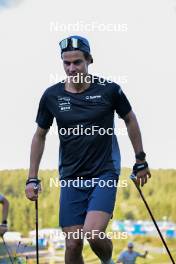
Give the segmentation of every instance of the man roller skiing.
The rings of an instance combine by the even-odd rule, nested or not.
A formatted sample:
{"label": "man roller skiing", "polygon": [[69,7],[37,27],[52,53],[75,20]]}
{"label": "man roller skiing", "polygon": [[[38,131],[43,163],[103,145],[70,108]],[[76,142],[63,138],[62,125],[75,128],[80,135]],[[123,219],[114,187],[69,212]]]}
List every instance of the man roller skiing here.
{"label": "man roller skiing", "polygon": [[[31,148],[29,176],[26,185],[26,194],[27,198],[33,201],[37,199],[38,195],[34,189],[37,182],[37,178],[40,161],[43,153],[46,135],[55,117],[57,123],[60,142],[59,157],[59,169],[60,179],[65,181],[65,185],[61,186],[60,205],[60,213],[59,217],[61,229],[67,234],[66,239],[65,264],[73,263],[82,264],[84,263],[82,255],[83,243],[83,237],[81,236],[76,240],[72,234],[77,231],[90,235],[86,237],[89,243],[91,248],[98,257],[102,263],[107,264],[113,263],[112,258],[112,241],[106,237],[100,237],[100,233],[105,232],[109,221],[111,219],[114,207],[116,195],[116,188],[120,171],[120,153],[116,136],[114,134],[114,111],[125,121],[129,137],[132,143],[134,149],[136,161],[134,167],[137,174],[137,183],[142,186],[147,182],[150,173],[143,149],[140,131],[135,115],[128,100],[118,84],[104,80],[105,79],[88,74],[88,67],[93,61],[90,51],[89,41],[81,36],[71,36],[60,41],[61,57],[63,61],[63,66],[67,76],[66,80],[58,83],[47,89],[42,96],[40,102],[36,120],[38,126],[33,138]],[[73,181],[78,178],[80,183],[83,182],[83,185],[75,186]]]}

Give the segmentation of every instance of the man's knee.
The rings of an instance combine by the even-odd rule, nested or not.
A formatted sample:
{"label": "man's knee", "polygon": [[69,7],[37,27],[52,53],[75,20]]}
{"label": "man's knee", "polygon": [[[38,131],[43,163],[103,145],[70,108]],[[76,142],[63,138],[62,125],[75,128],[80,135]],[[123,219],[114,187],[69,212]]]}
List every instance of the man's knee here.
{"label": "man's knee", "polygon": [[101,241],[105,239],[108,243],[110,248],[112,248],[112,241],[109,239],[108,239],[104,230],[92,229],[85,227],[84,226],[83,231],[85,237],[88,241],[90,245],[95,246],[99,244],[100,244]]}
{"label": "man's knee", "polygon": [[97,229],[98,230],[87,227],[84,227],[83,230],[84,235],[85,237],[88,241],[88,242],[93,244],[98,243],[98,242],[101,238],[101,236],[104,232]]}
{"label": "man's knee", "polygon": [[78,239],[67,239],[66,242],[66,250],[75,255],[76,254],[81,254],[83,247],[83,241]]}

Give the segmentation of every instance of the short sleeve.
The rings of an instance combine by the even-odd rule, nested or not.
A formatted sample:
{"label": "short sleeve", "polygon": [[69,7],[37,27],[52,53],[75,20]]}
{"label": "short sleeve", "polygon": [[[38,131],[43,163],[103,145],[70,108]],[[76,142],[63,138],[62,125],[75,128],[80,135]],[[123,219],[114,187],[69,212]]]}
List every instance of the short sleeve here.
{"label": "short sleeve", "polygon": [[49,111],[47,103],[47,97],[46,93],[44,93],[41,98],[40,101],[39,105],[36,119],[36,124],[37,122],[38,126],[44,129],[49,129],[53,122],[54,117],[53,116],[51,112]]}
{"label": "short sleeve", "polygon": [[114,108],[121,119],[122,118],[126,116],[124,115],[127,115],[132,109],[132,108],[129,101],[119,85],[115,84],[113,88],[113,104]]}

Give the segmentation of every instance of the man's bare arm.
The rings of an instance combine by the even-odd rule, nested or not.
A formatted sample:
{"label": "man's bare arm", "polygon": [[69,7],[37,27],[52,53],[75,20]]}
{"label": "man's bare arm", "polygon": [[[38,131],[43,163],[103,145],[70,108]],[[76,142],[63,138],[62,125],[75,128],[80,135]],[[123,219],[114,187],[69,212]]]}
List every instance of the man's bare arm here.
{"label": "man's bare arm", "polygon": [[148,251],[145,251],[145,253],[140,255],[139,257],[146,258],[146,257],[148,253]]}
{"label": "man's bare arm", "polygon": [[[38,172],[41,159],[43,154],[45,143],[46,135],[48,131],[48,130],[38,127],[33,137],[31,146],[30,161],[30,165],[28,178],[37,178],[38,176]],[[37,200],[38,196],[38,191],[35,190],[35,186],[36,184],[35,182],[31,182],[26,185],[25,193],[26,191],[26,197],[30,200],[34,201]]]}
{"label": "man's bare arm", "polygon": [[[128,134],[132,144],[135,154],[137,154],[143,151],[143,147],[141,134],[140,129],[138,124],[137,119],[133,111],[131,110],[124,118],[125,123],[127,128]],[[147,168],[143,170],[138,172],[137,175],[137,182],[138,186],[142,186],[146,183],[147,183],[148,176],[151,177],[150,170]],[[140,163],[145,161],[146,160],[142,161],[136,159],[136,163]]]}
{"label": "man's bare arm", "polygon": [[124,119],[127,129],[129,137],[133,146],[134,152],[135,150],[135,154],[137,154],[142,151],[143,151],[142,139],[140,129],[138,124],[137,119],[133,111],[131,110],[124,118]]}
{"label": "man's bare arm", "polygon": [[30,160],[29,177],[29,178],[33,178],[37,177],[39,168],[39,165],[43,154],[45,143],[46,135],[48,131],[48,130],[38,127],[33,137],[31,147]]}

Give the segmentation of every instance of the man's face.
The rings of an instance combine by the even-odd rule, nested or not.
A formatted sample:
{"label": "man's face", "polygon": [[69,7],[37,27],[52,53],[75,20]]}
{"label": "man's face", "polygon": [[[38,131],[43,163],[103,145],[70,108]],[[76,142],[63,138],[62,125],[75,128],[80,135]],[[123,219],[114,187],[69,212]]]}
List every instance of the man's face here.
{"label": "man's face", "polygon": [[133,251],[133,247],[129,246],[131,247],[128,247],[129,252],[132,252]]}
{"label": "man's face", "polygon": [[90,63],[90,62],[86,60],[82,51],[76,50],[75,51],[71,51],[63,52],[62,56],[64,69],[66,73],[67,77],[68,75],[69,77],[78,75],[80,78],[81,74],[82,76],[86,76],[88,73],[88,66]]}

